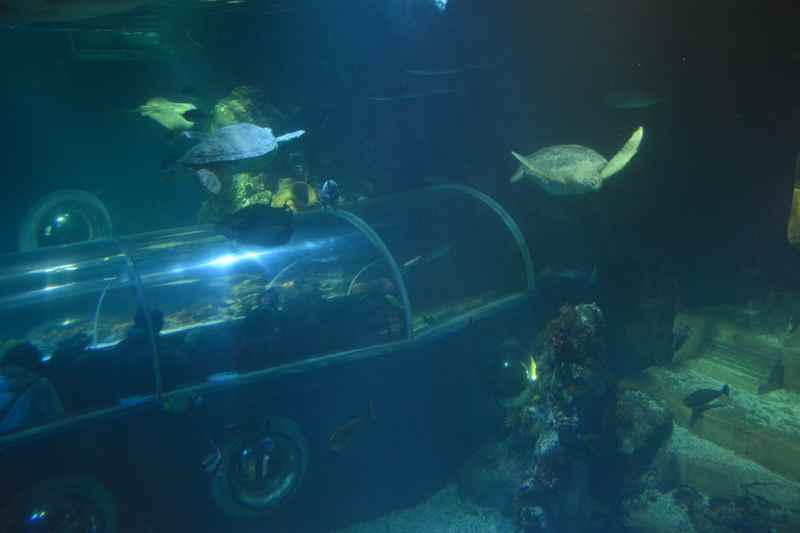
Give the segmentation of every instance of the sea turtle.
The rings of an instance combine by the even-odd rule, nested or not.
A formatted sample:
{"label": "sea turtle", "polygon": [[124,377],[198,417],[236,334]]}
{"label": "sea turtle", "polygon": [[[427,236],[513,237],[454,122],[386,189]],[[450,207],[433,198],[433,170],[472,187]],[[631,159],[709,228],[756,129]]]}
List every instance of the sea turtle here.
{"label": "sea turtle", "polygon": [[[294,139],[304,134],[305,130],[299,130],[275,137],[269,127],[262,127],[249,123],[239,123],[220,128],[205,137],[177,160],[179,164],[195,171],[203,186],[215,195],[221,191],[221,182],[217,174],[218,167],[232,162],[259,157],[275,150],[280,143]],[[197,138],[195,134],[187,134],[191,138]]]}
{"label": "sea turtle", "polygon": [[510,179],[511,183],[518,181],[527,175],[549,193],[555,195],[574,195],[587,193],[599,190],[607,179],[621,170],[635,156],[643,137],[643,128],[639,127],[618,153],[609,161],[593,149],[578,145],[558,145],[545,147],[527,156],[520,155],[512,150],[511,154],[522,164]]}

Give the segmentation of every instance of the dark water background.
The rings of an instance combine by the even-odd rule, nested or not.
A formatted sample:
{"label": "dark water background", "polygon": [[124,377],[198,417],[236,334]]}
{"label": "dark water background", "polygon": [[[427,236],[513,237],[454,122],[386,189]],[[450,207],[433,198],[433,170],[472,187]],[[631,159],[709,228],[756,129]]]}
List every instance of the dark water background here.
{"label": "dark water background", "polygon": [[[792,26],[790,10],[776,2],[599,2],[501,3],[454,0],[443,18],[405,22],[389,2],[379,10],[373,2],[298,2],[295,12],[259,17],[164,9],[163,37],[168,59],[160,63],[81,63],[69,59],[69,42],[63,33],[15,29],[2,32],[5,200],[0,221],[0,249],[12,251],[19,218],[37,198],[58,187],[83,188],[98,195],[111,209],[118,234],[191,223],[202,193],[190,179],[168,186],[158,180],[158,166],[168,150],[161,127],[131,111],[152,95],[174,96],[185,84],[198,87],[200,99],[209,105],[243,82],[263,88],[269,100],[282,109],[301,108],[293,121],[310,132],[305,142],[312,158],[312,174],[348,179],[359,175],[377,180],[379,192],[412,188],[431,175],[471,183],[497,196],[521,220],[538,256],[558,252],[548,239],[564,225],[538,213],[566,203],[544,197],[528,183],[512,188],[506,180],[516,167],[508,149],[527,151],[552,143],[580,143],[611,156],[639,123],[646,127],[645,143],[631,167],[595,199],[577,204],[592,244],[579,244],[609,263],[665,256],[682,264],[729,249],[741,260],[778,253],[789,202],[791,177],[797,142],[798,46]],[[457,95],[433,98],[402,113],[404,121],[372,112],[366,96],[419,91],[429,79],[411,78],[404,69],[460,66],[466,63],[492,63],[498,66],[442,80],[444,86],[460,91]],[[647,110],[615,110],[602,105],[602,97],[613,87],[643,88],[667,99]],[[368,142],[378,146],[365,158]]]}

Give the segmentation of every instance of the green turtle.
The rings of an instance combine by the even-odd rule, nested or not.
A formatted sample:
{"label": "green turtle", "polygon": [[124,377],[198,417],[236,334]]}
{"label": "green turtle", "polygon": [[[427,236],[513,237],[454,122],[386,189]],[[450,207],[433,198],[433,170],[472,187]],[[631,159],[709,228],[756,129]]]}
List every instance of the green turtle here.
{"label": "green turtle", "polygon": [[527,175],[547,192],[554,195],[574,195],[587,193],[599,190],[606,180],[621,170],[635,156],[643,137],[643,128],[639,126],[618,153],[608,160],[593,149],[578,145],[557,145],[545,147],[525,157],[513,151],[511,153],[522,164],[509,180],[515,183]]}

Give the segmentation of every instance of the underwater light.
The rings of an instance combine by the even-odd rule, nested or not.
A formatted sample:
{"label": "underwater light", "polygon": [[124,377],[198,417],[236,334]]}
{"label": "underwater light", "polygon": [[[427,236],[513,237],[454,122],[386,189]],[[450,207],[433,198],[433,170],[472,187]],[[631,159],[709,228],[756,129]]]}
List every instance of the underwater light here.
{"label": "underwater light", "polygon": [[239,258],[236,256],[231,254],[227,254],[217,258],[213,260],[208,263],[209,266],[215,266],[222,267],[231,265],[238,262]]}
{"label": "underwater light", "polygon": [[44,290],[42,291],[48,292],[66,288],[67,287],[71,286],[76,285],[76,282],[72,282],[68,283],[59,285],[48,285],[41,289]]}
{"label": "underwater light", "polygon": [[444,11],[446,9],[448,2],[448,0],[434,0],[434,4],[436,8],[440,11]]}
{"label": "underwater light", "polygon": [[67,271],[74,271],[78,270],[78,264],[66,264],[64,265],[59,265],[52,267],[37,269],[29,271],[30,274],[49,274],[62,272]]}

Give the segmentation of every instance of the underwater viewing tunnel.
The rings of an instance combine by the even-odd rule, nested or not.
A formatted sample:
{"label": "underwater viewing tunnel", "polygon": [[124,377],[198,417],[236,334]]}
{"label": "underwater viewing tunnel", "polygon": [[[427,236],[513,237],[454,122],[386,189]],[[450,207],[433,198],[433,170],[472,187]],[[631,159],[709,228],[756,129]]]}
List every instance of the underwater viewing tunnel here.
{"label": "underwater viewing tunnel", "polygon": [[[244,245],[222,235],[217,226],[205,225],[42,248],[0,257],[0,310],[3,351],[34,353],[40,360],[29,368],[34,383],[49,385],[41,401],[55,404],[36,413],[22,413],[1,429],[0,448],[23,450],[30,444],[46,442],[66,433],[87,432],[112,420],[122,428],[129,414],[142,411],[181,412],[203,402],[208,393],[253,384],[270,377],[293,376],[336,364],[390,354],[442,337],[506,310],[526,304],[534,288],[533,264],[522,234],[508,213],[491,198],[472,188],[456,185],[444,185],[359,203],[352,209],[323,209],[295,214],[290,242],[272,247]],[[238,462],[246,456],[275,457],[282,448],[284,469],[272,467],[268,481],[265,468],[225,468],[230,475],[215,490],[215,501],[231,514],[246,516],[277,504],[299,484],[308,459],[302,429],[291,421],[274,419],[269,425],[273,435],[267,446],[258,428],[230,439]],[[24,475],[3,490],[7,501],[53,473],[45,473],[33,480]],[[264,479],[262,484],[232,481],[231,476],[243,471]],[[18,520],[29,511],[31,499],[13,512]],[[217,461],[228,462],[232,453],[222,451]]]}

